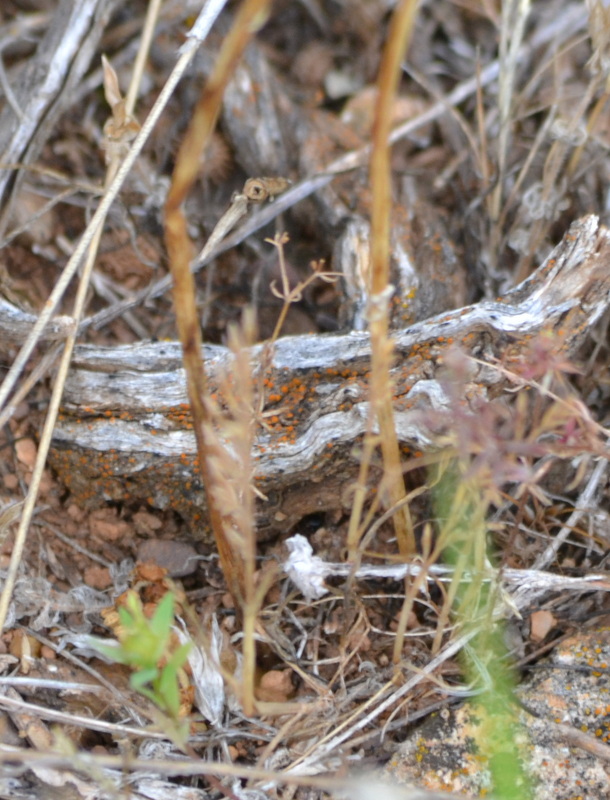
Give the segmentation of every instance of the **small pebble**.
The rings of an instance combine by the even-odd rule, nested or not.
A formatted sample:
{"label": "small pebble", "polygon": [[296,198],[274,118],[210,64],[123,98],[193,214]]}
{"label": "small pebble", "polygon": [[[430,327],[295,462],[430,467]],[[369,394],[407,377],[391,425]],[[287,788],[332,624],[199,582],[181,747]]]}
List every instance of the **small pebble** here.
{"label": "small pebble", "polygon": [[152,562],[167,569],[169,576],[175,578],[183,577],[193,574],[197,569],[199,562],[197,551],[190,543],[155,539],[149,539],[142,543],[138,549],[138,561],[143,563]]}

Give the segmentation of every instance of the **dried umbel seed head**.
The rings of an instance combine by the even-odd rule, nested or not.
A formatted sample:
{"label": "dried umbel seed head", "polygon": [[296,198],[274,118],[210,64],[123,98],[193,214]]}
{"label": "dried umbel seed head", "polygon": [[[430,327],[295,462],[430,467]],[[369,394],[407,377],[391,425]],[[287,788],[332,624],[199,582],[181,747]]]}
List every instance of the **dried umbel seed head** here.
{"label": "dried umbel seed head", "polygon": [[249,201],[260,203],[272,198],[282,193],[293,183],[288,179],[280,177],[258,177],[249,179],[244,183],[243,193]]}

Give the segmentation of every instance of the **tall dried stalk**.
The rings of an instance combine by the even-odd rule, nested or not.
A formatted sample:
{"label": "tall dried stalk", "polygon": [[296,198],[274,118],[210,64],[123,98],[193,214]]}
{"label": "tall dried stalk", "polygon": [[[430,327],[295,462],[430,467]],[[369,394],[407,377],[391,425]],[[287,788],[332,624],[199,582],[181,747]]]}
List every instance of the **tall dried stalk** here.
{"label": "tall dried stalk", "polygon": [[256,540],[252,459],[253,429],[255,418],[254,384],[248,348],[254,340],[254,315],[246,312],[242,329],[234,327],[229,330],[229,346],[233,356],[231,365],[221,382],[222,407],[217,399],[205,396],[204,403],[207,417],[203,424],[203,437],[206,443],[207,472],[211,482],[207,485],[208,505],[214,505],[221,518],[223,539],[233,553],[238,553],[242,581],[234,590],[242,611],[243,631],[243,660],[240,684],[241,698],[245,713],[252,714],[254,710],[254,686],[256,661],[255,630],[258,611],[269,585],[268,580],[262,580],[258,587],[255,581],[256,563]]}
{"label": "tall dried stalk", "polygon": [[500,28],[500,47],[499,60],[500,66],[498,103],[500,118],[500,129],[498,143],[498,177],[495,189],[490,198],[489,209],[490,219],[496,222],[501,212],[505,178],[513,124],[514,90],[518,59],[524,36],[526,22],[529,15],[531,0],[508,0],[502,3],[502,20]]}
{"label": "tall dried stalk", "polygon": [[371,407],[378,421],[389,504],[398,506],[393,519],[400,551],[404,556],[415,552],[415,540],[408,505],[400,502],[405,496],[398,441],[396,435],[392,402],[392,382],[389,373],[393,348],[389,336],[388,303],[393,289],[389,286],[389,249],[391,206],[391,174],[389,138],[396,92],[401,71],[401,65],[412,31],[418,4],[417,0],[403,0],[398,4],[391,21],[387,43],[384,49],[377,85],[378,93],[372,135],[372,148],[370,170],[372,197],[371,224],[371,268],[370,283],[371,305],[369,322],[372,352],[371,367]]}
{"label": "tall dried stalk", "polygon": [[205,402],[207,392],[205,368],[201,356],[202,339],[196,307],[194,278],[190,270],[192,247],[188,234],[187,223],[181,207],[196,178],[200,165],[200,159],[218,118],[225,89],[251,37],[265,21],[270,0],[244,0],[236,16],[232,27],[219,52],[215,67],[202,92],[179,150],[165,207],[165,236],[174,284],[174,298],[179,336],[182,344],[184,365],[202,476],[207,495],[210,520],[226,581],[233,596],[237,599],[244,596],[244,590],[247,580],[247,560],[227,533],[223,511],[215,485],[216,479],[212,465],[215,452],[206,434],[211,421],[208,407]]}

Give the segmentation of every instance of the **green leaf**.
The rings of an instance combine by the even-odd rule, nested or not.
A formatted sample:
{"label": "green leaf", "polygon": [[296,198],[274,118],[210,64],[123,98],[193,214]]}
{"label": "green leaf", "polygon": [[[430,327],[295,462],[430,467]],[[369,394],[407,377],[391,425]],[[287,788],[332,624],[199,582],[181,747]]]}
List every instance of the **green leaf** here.
{"label": "green leaf", "polygon": [[[130,666],[135,670],[130,679],[132,688],[148,698],[175,720],[178,718],[180,703],[180,688],[178,673],[187,660],[192,643],[180,644],[172,653],[172,627],[174,620],[174,595],[168,592],[160,601],[150,619],[146,617],[140,598],[135,591],[130,591],[118,612],[121,625],[118,642],[105,642],[91,638],[91,644],[101,653],[116,662]],[[164,667],[158,668],[161,661],[165,661]]]}
{"label": "green leaf", "polygon": [[159,695],[163,698],[165,708],[175,719],[178,715],[180,702],[179,695],[179,687],[178,678],[175,670],[167,667],[162,670],[159,680],[157,682]]}
{"label": "green leaf", "polygon": [[192,643],[188,642],[177,648],[167,661],[167,665],[172,667],[177,670],[184,666],[188,659],[188,655],[192,647]]}
{"label": "green leaf", "polygon": [[172,625],[174,620],[174,597],[172,593],[168,591],[164,596],[158,605],[153,616],[150,621],[150,629],[154,634],[160,638],[168,638],[170,634]]}
{"label": "green leaf", "polygon": [[159,676],[159,670],[155,667],[138,671],[133,674],[130,679],[130,683],[134,689],[139,690],[147,684],[153,682]]}

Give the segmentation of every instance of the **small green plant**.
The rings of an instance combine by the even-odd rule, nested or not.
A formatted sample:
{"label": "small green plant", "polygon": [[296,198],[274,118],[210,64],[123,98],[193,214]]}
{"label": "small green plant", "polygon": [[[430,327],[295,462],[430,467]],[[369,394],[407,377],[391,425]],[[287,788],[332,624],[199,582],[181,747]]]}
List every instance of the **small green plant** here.
{"label": "small green plant", "polygon": [[527,494],[543,507],[551,503],[539,481],[542,458],[570,457],[573,453],[592,454],[598,451],[599,429],[573,393],[565,376],[577,370],[553,350],[553,342],[546,333],[533,340],[522,361],[514,364],[511,375],[514,385],[521,388],[512,404],[481,399],[475,416],[468,412],[462,400],[466,393],[467,360],[456,349],[445,358],[446,370],[443,386],[451,399],[450,412],[440,412],[436,424],[443,422],[449,446],[445,458],[439,458],[430,481],[438,524],[437,547],[454,570],[440,611],[438,633],[439,642],[451,618],[462,633],[474,633],[461,655],[466,681],[478,685],[479,691],[472,705],[479,725],[475,744],[488,769],[497,800],[526,800],[534,795],[534,787],[527,768],[528,745],[514,693],[518,679],[505,639],[504,616],[516,610],[500,585],[501,557],[510,558],[509,548],[496,552],[490,515],[494,508],[501,508],[508,493],[516,504]]}
{"label": "small green plant", "polygon": [[459,459],[445,466],[443,473],[436,482],[436,506],[444,525],[439,535],[446,541],[443,557],[454,566],[454,577],[447,596],[452,599],[453,616],[464,632],[474,628],[477,633],[462,653],[462,665],[468,682],[479,684],[484,675],[483,685],[472,705],[479,722],[479,734],[475,737],[478,751],[489,769],[495,795],[500,800],[526,800],[532,797],[533,787],[523,763],[519,743],[525,739],[525,732],[519,722],[518,708],[514,698],[517,676],[509,657],[504,639],[503,621],[496,612],[501,604],[500,590],[487,555],[487,521],[488,503],[478,474],[472,472],[472,464],[465,459]]}
{"label": "small green plant", "polygon": [[127,595],[124,607],[118,609],[120,623],[117,629],[117,641],[112,643],[98,639],[92,639],[93,646],[103,655],[118,663],[126,665],[134,670],[130,680],[132,688],[150,700],[174,721],[178,721],[180,709],[180,686],[179,673],[186,663],[191,646],[189,643],[176,646],[172,627],[174,620],[174,595],[170,591],[164,595],[150,618],[145,615],[141,600],[135,591],[130,591]]}

